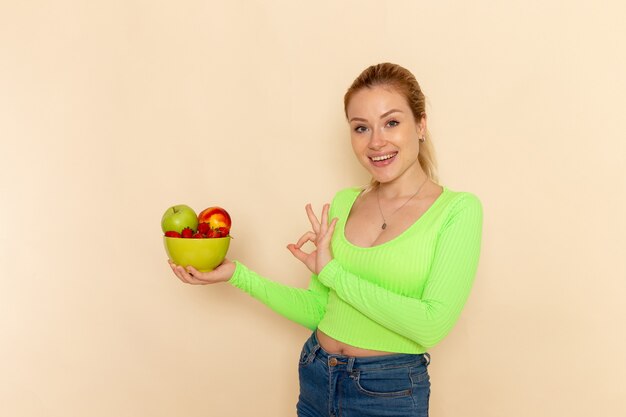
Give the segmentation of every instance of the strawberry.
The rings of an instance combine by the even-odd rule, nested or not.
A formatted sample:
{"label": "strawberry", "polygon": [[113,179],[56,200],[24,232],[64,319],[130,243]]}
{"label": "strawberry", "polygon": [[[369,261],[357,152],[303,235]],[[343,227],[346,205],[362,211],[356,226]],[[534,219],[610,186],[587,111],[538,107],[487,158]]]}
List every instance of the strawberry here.
{"label": "strawberry", "polygon": [[205,237],[205,235],[204,235],[198,231],[194,234],[193,234],[192,238],[195,238],[200,239]]}
{"label": "strawberry", "polygon": [[181,236],[181,234],[175,231],[166,231],[164,236],[176,238],[180,238]]}
{"label": "strawberry", "polygon": [[229,231],[228,228],[224,227],[217,227],[219,228],[215,229],[215,237],[225,237],[229,235]]}
{"label": "strawberry", "polygon": [[206,235],[210,229],[210,227],[208,223],[199,223],[198,226],[198,232],[199,232]]}
{"label": "strawberry", "polygon": [[182,238],[192,238],[194,233],[192,229],[188,227],[187,227],[182,230],[181,235]]}

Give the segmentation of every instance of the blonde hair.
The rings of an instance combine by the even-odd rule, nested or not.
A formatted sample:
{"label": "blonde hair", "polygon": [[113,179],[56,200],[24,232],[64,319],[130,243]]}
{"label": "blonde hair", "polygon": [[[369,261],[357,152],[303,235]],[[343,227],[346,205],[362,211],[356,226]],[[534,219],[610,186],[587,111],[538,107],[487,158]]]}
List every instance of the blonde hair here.
{"label": "blonde hair", "polygon": [[[392,88],[398,93],[404,96],[411,110],[415,120],[418,121],[426,116],[425,108],[426,104],[426,99],[416,79],[412,73],[406,69],[396,64],[390,63],[381,63],[367,68],[357,77],[344,95],[344,110],[347,119],[347,107],[354,94],[360,90],[366,88],[372,88],[376,86],[387,86]],[[425,135],[425,142],[420,142],[420,150],[418,158],[419,164],[431,181],[437,182],[438,179],[435,152],[431,139],[430,133],[427,128]],[[379,185],[377,181],[373,180],[368,188],[375,188]]]}

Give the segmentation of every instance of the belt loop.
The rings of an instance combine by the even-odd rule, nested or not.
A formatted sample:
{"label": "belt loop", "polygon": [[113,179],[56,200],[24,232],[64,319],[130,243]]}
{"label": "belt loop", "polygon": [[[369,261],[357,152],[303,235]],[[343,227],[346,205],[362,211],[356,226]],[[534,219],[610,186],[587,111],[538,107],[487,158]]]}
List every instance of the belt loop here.
{"label": "belt loop", "polygon": [[316,355],[317,352],[321,347],[319,343],[317,343],[312,347],[310,355]]}
{"label": "belt loop", "polygon": [[349,357],[348,360],[348,364],[346,369],[348,373],[352,373],[353,371],[354,364],[355,360],[355,357]]}
{"label": "belt loop", "polygon": [[423,354],[425,359],[425,365],[428,367],[431,361],[431,357],[429,353],[427,352],[426,352]]}
{"label": "belt loop", "polygon": [[316,335],[316,331],[314,331],[309,339],[312,343],[313,345],[311,349],[311,355],[315,355],[317,352],[321,347]]}

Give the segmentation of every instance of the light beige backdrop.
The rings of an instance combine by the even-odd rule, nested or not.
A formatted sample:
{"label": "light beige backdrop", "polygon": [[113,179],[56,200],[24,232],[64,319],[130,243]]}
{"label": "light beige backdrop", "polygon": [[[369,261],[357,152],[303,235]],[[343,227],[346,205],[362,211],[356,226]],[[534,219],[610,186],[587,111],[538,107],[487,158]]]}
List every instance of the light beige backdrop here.
{"label": "light beige backdrop", "polygon": [[429,120],[441,167],[441,182],[452,189],[473,191],[483,200],[485,215],[483,252],[475,288],[457,327],[432,353],[432,415],[436,417],[626,416],[625,303],[625,147],[623,123],[626,64],[623,2],[555,1],[321,1],[313,4],[290,1],[3,1],[0,10],[0,261],[0,414],[9,417],[107,417],[294,416],[297,393],[297,358],[308,331],[280,317],[231,286],[195,287],[181,284],[169,271],[161,241],[160,218],[167,206],[184,202],[199,210],[214,204],[227,208],[234,220],[231,257],[280,282],[305,287],[309,274],[284,248],[308,229],[303,206],[309,201],[318,208],[342,187],[364,183],[368,179],[353,159],[342,113],[342,95],[354,77],[368,65],[384,61],[398,62],[414,71],[429,99]]}

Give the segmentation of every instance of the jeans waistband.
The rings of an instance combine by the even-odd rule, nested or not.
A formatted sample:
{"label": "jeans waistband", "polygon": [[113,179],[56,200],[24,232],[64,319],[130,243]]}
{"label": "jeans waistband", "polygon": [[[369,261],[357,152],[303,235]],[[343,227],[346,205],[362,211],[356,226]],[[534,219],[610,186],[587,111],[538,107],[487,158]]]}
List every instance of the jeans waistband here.
{"label": "jeans waistband", "polygon": [[427,367],[430,362],[430,356],[428,353],[420,354],[409,354],[401,353],[377,356],[355,357],[330,353],[324,350],[319,343],[315,330],[305,344],[305,349],[308,351],[309,355],[313,355],[332,366],[344,366],[350,371],[353,369],[367,370],[378,369],[386,369],[398,367],[415,366],[423,365]]}

